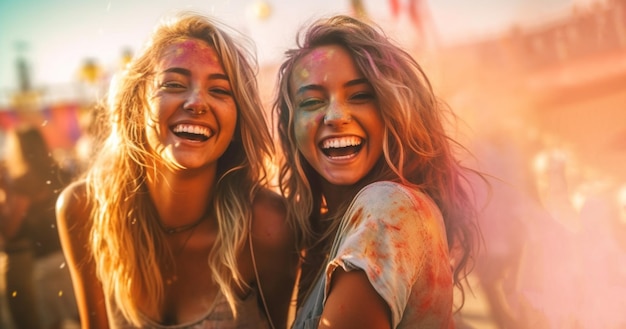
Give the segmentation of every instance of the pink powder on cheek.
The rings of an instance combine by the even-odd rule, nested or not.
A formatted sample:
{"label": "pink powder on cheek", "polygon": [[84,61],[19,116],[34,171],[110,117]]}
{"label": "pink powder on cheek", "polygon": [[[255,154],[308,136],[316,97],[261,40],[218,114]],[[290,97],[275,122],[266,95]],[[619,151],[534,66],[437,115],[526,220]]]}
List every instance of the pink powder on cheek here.
{"label": "pink powder on cheek", "polygon": [[315,128],[318,125],[323,122],[324,114],[323,112],[318,112],[311,116],[311,120],[307,122],[307,126],[305,127],[308,129],[306,130]]}

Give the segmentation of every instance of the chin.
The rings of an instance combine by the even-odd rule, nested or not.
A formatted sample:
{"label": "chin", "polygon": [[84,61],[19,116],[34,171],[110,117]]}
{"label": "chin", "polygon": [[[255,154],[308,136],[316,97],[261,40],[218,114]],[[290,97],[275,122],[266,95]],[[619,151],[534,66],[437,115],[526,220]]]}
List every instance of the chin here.
{"label": "chin", "polygon": [[360,178],[339,177],[326,177],[326,179],[330,184],[338,186],[351,186],[357,184],[360,180]]}

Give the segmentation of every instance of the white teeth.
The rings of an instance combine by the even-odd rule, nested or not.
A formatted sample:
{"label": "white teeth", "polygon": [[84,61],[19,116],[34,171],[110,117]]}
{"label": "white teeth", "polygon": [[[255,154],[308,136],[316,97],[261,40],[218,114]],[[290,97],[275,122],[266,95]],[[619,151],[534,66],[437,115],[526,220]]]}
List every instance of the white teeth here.
{"label": "white teeth", "polygon": [[208,138],[212,135],[212,134],[211,130],[206,127],[202,126],[193,125],[187,124],[178,124],[180,125],[176,125],[173,129],[173,132],[178,133],[189,133],[193,134],[202,135]]}
{"label": "white teeth", "polygon": [[361,139],[357,137],[351,136],[350,137],[332,138],[327,139],[323,141],[322,146],[322,148],[326,149],[329,148],[340,148],[352,146],[357,146],[361,144]]}

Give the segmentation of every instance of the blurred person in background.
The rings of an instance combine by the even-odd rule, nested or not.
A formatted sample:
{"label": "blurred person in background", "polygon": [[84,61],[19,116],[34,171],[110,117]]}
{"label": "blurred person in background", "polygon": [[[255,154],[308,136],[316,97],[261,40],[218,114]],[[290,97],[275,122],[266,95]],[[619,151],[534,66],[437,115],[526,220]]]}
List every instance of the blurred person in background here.
{"label": "blurred person in background", "polygon": [[19,329],[59,328],[67,322],[78,321],[78,315],[74,297],[70,274],[66,266],[56,226],[55,205],[58,193],[69,181],[70,175],[59,167],[53,158],[50,150],[40,130],[32,126],[20,126],[8,132],[4,141],[5,171],[3,186],[5,197],[1,205],[0,229],[5,243],[4,249],[7,255],[6,291],[9,309],[15,327]]}
{"label": "blurred person in background", "polygon": [[103,104],[98,103],[81,110],[79,117],[79,123],[82,133],[76,141],[74,145],[75,173],[74,173],[75,177],[78,177],[86,171],[93,161],[102,143],[102,139],[100,138],[104,133],[101,129],[107,126],[102,121],[105,117],[105,109]]}
{"label": "blurred person in background", "polygon": [[568,167],[572,165],[570,156],[560,148],[555,148],[548,144],[539,143],[536,154],[531,158],[536,195],[541,205],[540,209],[525,220],[529,232],[519,270],[518,288],[525,302],[526,322],[530,328],[582,328],[579,315],[586,310],[581,305],[581,296],[580,289],[583,285],[587,270],[582,267],[576,239],[580,231],[580,218],[571,200],[571,193],[568,180]]}
{"label": "blurred person in background", "polygon": [[588,192],[580,210],[581,229],[576,238],[576,255],[582,263],[581,266],[584,277],[576,287],[580,295],[581,308],[584,312],[579,313],[580,322],[583,328],[626,328],[626,318],[622,311],[626,305],[626,251],[623,247],[626,237],[624,229],[620,224],[620,208],[618,192],[611,182],[592,182]]}
{"label": "blurred person in background", "polygon": [[495,132],[482,138],[473,146],[473,152],[480,161],[479,169],[488,175],[489,187],[483,189],[481,184],[473,184],[478,205],[484,205],[479,214],[479,221],[484,240],[484,247],[478,255],[474,272],[486,299],[491,316],[499,328],[518,329],[526,327],[523,323],[518,305],[520,296],[517,287],[519,268],[528,234],[525,222],[528,216],[527,211],[529,197],[521,187],[524,179],[523,154],[518,146],[503,133]]}

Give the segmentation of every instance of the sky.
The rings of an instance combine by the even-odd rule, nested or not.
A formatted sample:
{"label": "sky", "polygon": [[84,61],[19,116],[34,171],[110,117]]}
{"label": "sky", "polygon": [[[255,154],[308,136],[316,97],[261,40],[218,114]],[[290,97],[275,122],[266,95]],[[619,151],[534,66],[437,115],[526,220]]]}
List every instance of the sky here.
{"label": "sky", "polygon": [[[27,59],[31,68],[32,84],[37,87],[71,83],[77,80],[79,69],[86,58],[94,59],[104,69],[117,65],[124,49],[138,50],[162,16],[181,10],[191,10],[214,16],[251,37],[256,44],[258,59],[261,64],[279,61],[284,50],[293,44],[296,31],[306,22],[317,17],[338,13],[350,13],[350,0],[320,0],[310,1],[288,0],[40,0],[0,0],[0,92],[6,93],[17,87],[15,63],[20,54]],[[548,19],[567,12],[573,3],[587,3],[594,0],[424,0],[432,19],[432,25],[443,43],[452,43],[505,31],[513,24],[527,24],[536,20]],[[405,36],[407,15],[391,18],[390,0],[362,0],[369,15],[400,40]],[[254,13],[260,2],[270,7],[265,18]],[[408,0],[400,0],[401,6],[405,6]]]}

